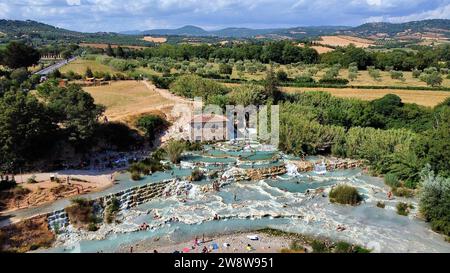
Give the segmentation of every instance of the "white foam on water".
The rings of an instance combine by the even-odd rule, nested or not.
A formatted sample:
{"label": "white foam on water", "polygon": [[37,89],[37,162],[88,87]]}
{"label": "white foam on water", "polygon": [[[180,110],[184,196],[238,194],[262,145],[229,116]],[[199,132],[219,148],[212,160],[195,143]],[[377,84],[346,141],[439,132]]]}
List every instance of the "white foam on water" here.
{"label": "white foam on water", "polygon": [[[391,200],[386,199],[388,190],[381,180],[362,175],[360,171],[337,171],[321,175],[308,174],[311,181],[305,181],[304,174],[299,174],[294,164],[286,164],[289,179],[277,181],[265,181],[237,182],[232,178],[245,174],[245,170],[233,167],[224,172],[222,177],[231,182],[221,189],[219,193],[213,191],[203,192],[200,185],[186,181],[176,181],[169,183],[164,192],[164,198],[153,200],[136,208],[120,213],[121,224],[104,225],[96,232],[79,231],[69,226],[65,232],[58,236],[56,246],[73,246],[82,240],[102,240],[116,234],[125,234],[139,230],[139,225],[146,221],[150,226],[149,235],[168,227],[175,227],[177,223],[197,226],[211,222],[216,214],[224,221],[217,233],[225,230],[231,219],[246,219],[241,222],[242,227],[249,226],[257,220],[262,219],[288,219],[287,223],[270,226],[288,231],[314,235],[321,235],[370,247],[382,252],[450,252],[450,245],[443,240],[441,236],[431,231],[428,225],[414,218],[416,210],[408,217],[396,215],[395,207],[398,202],[412,203],[417,209],[417,200],[398,198]],[[365,196],[365,202],[355,207],[331,204],[327,197],[332,185],[346,183],[356,187]],[[289,184],[291,179],[293,183],[309,182],[319,186],[323,183],[324,197],[313,189],[309,194],[286,191],[276,187],[276,183]],[[378,201],[386,203],[386,208],[382,209],[375,207]],[[176,235],[178,228],[172,228],[168,235]],[[337,226],[342,226],[346,229],[341,232],[337,231]],[[159,214],[160,218],[154,219],[153,214]]]}
{"label": "white foam on water", "polygon": [[288,163],[284,166],[286,166],[287,174],[289,176],[294,177],[298,177],[302,175],[298,172],[298,168],[295,164],[291,163]]}

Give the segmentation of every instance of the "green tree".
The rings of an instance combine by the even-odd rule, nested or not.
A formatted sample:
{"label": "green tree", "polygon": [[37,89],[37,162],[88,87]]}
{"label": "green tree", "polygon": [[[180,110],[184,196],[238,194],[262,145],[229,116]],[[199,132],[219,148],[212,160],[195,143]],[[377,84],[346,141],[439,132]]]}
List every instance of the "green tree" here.
{"label": "green tree", "polygon": [[94,75],[90,67],[87,67],[85,74],[85,77],[88,78],[93,78],[94,76]]}
{"label": "green tree", "polygon": [[370,78],[371,76],[374,80],[379,81],[380,81],[381,77],[381,71],[378,69],[372,68],[371,67],[368,71]]}
{"label": "green tree", "polygon": [[22,92],[6,92],[3,97],[0,97],[0,170],[12,172],[23,166],[27,163],[33,162],[41,158],[48,150],[49,145],[54,141],[54,135],[56,127],[44,105],[37,100],[34,96],[26,94]]}
{"label": "green tree", "polygon": [[334,66],[328,69],[325,73],[323,77],[323,79],[327,80],[331,79],[335,79],[339,76],[340,66],[338,65],[334,65]]}
{"label": "green tree", "polygon": [[252,105],[261,105],[265,104],[267,98],[265,94],[265,91],[263,87],[259,85],[243,85],[233,89],[233,91],[228,95],[232,104],[237,105],[241,105],[245,106]]}
{"label": "green tree", "polygon": [[404,72],[392,70],[391,69],[390,74],[391,78],[393,79],[402,80],[400,81],[405,81],[405,79],[403,73]]}
{"label": "green tree", "polygon": [[170,91],[178,95],[190,98],[199,97],[203,97],[206,101],[209,96],[216,95],[224,95],[228,93],[229,89],[219,83],[212,80],[202,78],[196,75],[186,75],[180,77],[170,85]]}
{"label": "green tree", "polygon": [[29,67],[38,63],[40,56],[39,52],[35,49],[22,43],[16,42],[10,42],[7,46],[3,54],[3,59],[1,63],[13,69],[25,67]]}
{"label": "green tree", "polygon": [[422,183],[420,199],[420,210],[427,221],[431,223],[433,230],[440,232],[450,237],[450,178],[444,178],[443,176],[435,175],[430,166],[427,166],[422,173],[423,182]]}
{"label": "green tree", "polygon": [[26,81],[28,79],[29,75],[29,73],[27,69],[25,68],[17,68],[19,69],[15,69],[10,75],[11,80],[12,80],[19,85]]}
{"label": "green tree", "polygon": [[[81,148],[88,143],[94,132],[98,119],[103,113],[105,109],[104,106],[96,105],[93,98],[78,85],[70,85],[66,88],[61,88],[53,85],[44,97],[47,106],[52,113],[52,115],[62,127],[63,131],[67,136],[69,141],[77,147]],[[40,92],[40,94],[46,94],[44,93]]]}
{"label": "green tree", "polygon": [[108,43],[108,45],[105,51],[106,55],[111,57],[115,57],[114,51],[113,50],[110,43],[109,45]]}
{"label": "green tree", "polygon": [[284,70],[279,70],[278,72],[277,70],[276,76],[278,81],[281,82],[285,82],[289,80],[288,75]]}
{"label": "green tree", "polygon": [[415,69],[412,71],[412,77],[415,78],[419,78],[422,72],[421,70]]}
{"label": "green tree", "polygon": [[440,73],[436,71],[431,72],[433,73],[422,73],[420,77],[420,80],[426,82],[427,84],[428,85],[434,87],[442,85],[443,79]]}
{"label": "green tree", "polygon": [[126,56],[124,49],[120,46],[118,46],[115,52],[115,56],[119,58],[125,58]]}
{"label": "green tree", "polygon": [[71,58],[73,56],[73,52],[69,50],[65,50],[61,52],[61,54],[62,58],[67,60]]}
{"label": "green tree", "polygon": [[432,170],[438,174],[442,175],[446,177],[450,177],[450,107],[442,105],[442,106],[436,108],[433,117],[435,121],[434,128],[424,132],[424,141],[423,146],[427,148],[424,153],[426,156],[431,166]]}
{"label": "green tree", "polygon": [[171,162],[175,164],[180,163],[181,157],[186,147],[184,143],[180,141],[172,140],[168,142],[164,149],[169,158]]}
{"label": "green tree", "polygon": [[220,74],[231,75],[233,71],[233,67],[230,65],[228,64],[224,64],[224,63],[219,65],[219,72]]}
{"label": "green tree", "polygon": [[226,95],[222,95],[218,94],[220,95],[214,95],[208,96],[207,100],[206,101],[206,105],[216,105],[220,107],[221,109],[225,109],[227,105],[228,105],[230,101],[228,96]]}
{"label": "green tree", "polygon": [[266,77],[264,81],[264,89],[265,95],[268,99],[270,98],[276,101],[282,97],[282,93],[279,88],[279,83],[277,78],[272,67],[266,72]]}
{"label": "green tree", "polygon": [[156,136],[160,133],[162,129],[168,125],[168,122],[164,119],[157,115],[146,115],[139,118],[136,123],[137,128],[141,129],[145,134],[148,139],[152,142],[155,140]]}

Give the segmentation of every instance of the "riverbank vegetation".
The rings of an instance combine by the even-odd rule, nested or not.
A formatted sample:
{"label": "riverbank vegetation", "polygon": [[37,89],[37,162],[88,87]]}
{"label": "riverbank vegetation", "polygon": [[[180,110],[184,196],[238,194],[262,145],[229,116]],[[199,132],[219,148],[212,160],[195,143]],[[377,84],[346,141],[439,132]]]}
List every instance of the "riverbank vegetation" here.
{"label": "riverbank vegetation", "polygon": [[434,171],[433,172],[428,164],[422,173],[422,177],[420,207],[420,211],[427,221],[430,222],[433,229],[446,235],[446,236],[450,236],[450,178],[440,175],[436,175]]}
{"label": "riverbank vegetation", "polygon": [[362,196],[358,193],[357,189],[351,186],[347,185],[338,185],[330,191],[329,197],[331,202],[334,203],[344,204],[351,205],[357,205],[363,200]]}
{"label": "riverbank vegetation", "polygon": [[83,228],[89,231],[95,231],[98,229],[97,225],[100,220],[97,218],[96,213],[94,206],[94,202],[86,199],[80,198],[71,199],[72,205],[64,209],[68,215],[71,224],[78,228]]}
{"label": "riverbank vegetation", "polygon": [[[9,91],[0,97],[0,137],[1,149],[0,158],[0,171],[15,173],[21,168],[23,172],[28,169],[32,170],[37,166],[46,165],[43,168],[52,170],[53,166],[47,162],[55,162],[66,159],[58,150],[61,146],[70,151],[69,155],[75,157],[95,151],[104,150],[128,151],[130,148],[142,145],[143,139],[139,134],[124,123],[116,122],[100,122],[105,109],[103,106],[95,104],[94,99],[78,85],[69,85],[65,87],[59,87],[56,82],[48,81],[38,87],[36,92],[25,93],[20,91]],[[142,128],[146,130],[149,139],[157,136],[161,123],[155,124],[154,128],[143,128],[152,125],[142,118],[141,123]],[[149,131],[154,129],[153,134]]]}
{"label": "riverbank vegetation", "polygon": [[161,150],[157,150],[156,152],[152,153],[152,155],[138,162],[134,162],[129,165],[128,170],[131,174],[132,181],[137,181],[142,179],[142,175],[149,175],[155,172],[161,171],[168,170],[168,167],[162,164],[161,161],[165,155],[165,151]]}
{"label": "riverbank vegetation", "polygon": [[116,216],[120,209],[120,203],[118,199],[116,198],[112,198],[107,206],[105,210],[105,222],[109,224],[115,221]]}
{"label": "riverbank vegetation", "polygon": [[176,164],[180,163],[182,157],[182,153],[185,151],[186,147],[185,143],[181,141],[171,140],[165,145],[164,149],[169,159],[172,163]]}
{"label": "riverbank vegetation", "polygon": [[7,226],[0,229],[0,252],[24,253],[42,248],[47,248],[51,247],[55,239],[55,235],[49,230],[46,217],[40,216]]}

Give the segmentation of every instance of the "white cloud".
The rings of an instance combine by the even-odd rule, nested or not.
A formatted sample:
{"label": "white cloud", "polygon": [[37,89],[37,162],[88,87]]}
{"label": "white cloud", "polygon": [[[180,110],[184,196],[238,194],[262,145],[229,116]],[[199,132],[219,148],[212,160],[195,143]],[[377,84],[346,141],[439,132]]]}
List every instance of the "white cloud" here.
{"label": "white cloud", "polygon": [[5,3],[1,3],[0,1],[0,18],[8,18],[8,17],[10,11],[10,7]]}
{"label": "white cloud", "polygon": [[229,26],[264,27],[298,26],[307,25],[354,25],[370,21],[402,21],[435,18],[450,18],[449,10],[450,0],[282,0],[132,0],[128,1],[106,0],[23,0],[19,1],[5,0],[0,0],[0,18],[30,19],[83,31],[118,31],[130,29],[142,29],[164,27],[179,27],[187,24],[191,24],[211,28]]}
{"label": "white cloud", "polygon": [[66,0],[67,4],[71,6],[77,6],[81,5],[81,0]]}
{"label": "white cloud", "polygon": [[383,4],[382,0],[366,0],[369,5],[374,6],[381,6]]}
{"label": "white cloud", "polygon": [[404,22],[421,20],[432,19],[449,19],[450,17],[450,4],[447,5],[433,10],[425,11],[404,16],[399,16],[389,17],[387,20],[391,22]]}

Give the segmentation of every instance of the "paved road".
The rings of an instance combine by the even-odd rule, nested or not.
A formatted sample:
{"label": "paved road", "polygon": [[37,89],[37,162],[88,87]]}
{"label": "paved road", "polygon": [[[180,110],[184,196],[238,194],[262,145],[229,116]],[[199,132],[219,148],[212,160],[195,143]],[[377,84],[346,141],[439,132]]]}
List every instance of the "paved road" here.
{"label": "paved road", "polygon": [[47,75],[62,67],[67,64],[76,60],[77,58],[78,57],[74,57],[72,58],[67,60],[63,60],[59,62],[44,69],[34,73],[34,74],[43,75]]}

